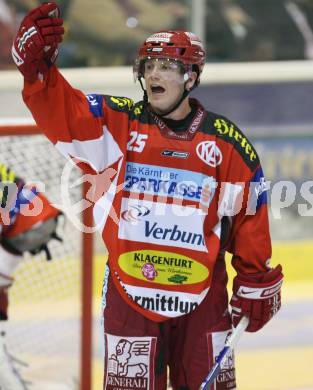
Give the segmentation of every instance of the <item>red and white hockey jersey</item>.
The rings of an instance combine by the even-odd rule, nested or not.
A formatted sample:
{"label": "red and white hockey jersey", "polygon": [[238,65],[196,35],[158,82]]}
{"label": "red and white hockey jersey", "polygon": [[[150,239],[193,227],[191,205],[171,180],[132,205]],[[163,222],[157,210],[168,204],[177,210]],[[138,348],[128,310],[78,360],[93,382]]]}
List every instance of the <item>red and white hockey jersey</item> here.
{"label": "red and white hockey jersey", "polygon": [[258,157],[251,143],[235,125],[224,117],[204,110],[198,102],[193,102],[197,107],[196,117],[185,135],[172,132],[140,102],[133,105],[132,99],[92,94],[85,96],[82,92],[72,88],[54,66],[44,81],[37,81],[33,84],[25,84],[23,98],[40,128],[66,158],[74,159],[87,174],[97,174],[101,193],[94,206],[94,221],[101,226],[103,239],[109,251],[109,265],[114,282],[124,299],[133,307],[144,315],[156,321],[183,315],[195,309],[201,302],[209,290],[214,267],[220,250],[221,220],[224,216],[230,216],[232,220],[231,232],[227,250],[233,253],[233,265],[239,271],[249,273],[264,271],[271,252],[266,201],[266,188]]}

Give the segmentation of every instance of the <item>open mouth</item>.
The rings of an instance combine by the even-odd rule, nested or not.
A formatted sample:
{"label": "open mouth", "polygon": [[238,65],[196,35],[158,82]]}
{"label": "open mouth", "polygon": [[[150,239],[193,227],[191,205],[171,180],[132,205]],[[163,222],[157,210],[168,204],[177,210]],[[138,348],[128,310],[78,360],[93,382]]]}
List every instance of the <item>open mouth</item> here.
{"label": "open mouth", "polygon": [[165,92],[165,89],[162,87],[157,85],[153,85],[152,84],[151,89],[152,94],[161,94]]}

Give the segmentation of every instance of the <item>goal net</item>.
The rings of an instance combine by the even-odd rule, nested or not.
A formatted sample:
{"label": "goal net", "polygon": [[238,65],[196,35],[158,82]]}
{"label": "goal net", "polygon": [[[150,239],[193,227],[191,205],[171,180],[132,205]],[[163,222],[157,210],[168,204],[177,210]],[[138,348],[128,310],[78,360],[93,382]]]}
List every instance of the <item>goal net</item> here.
{"label": "goal net", "polygon": [[[19,368],[23,378],[31,383],[30,389],[90,389],[90,346],[91,274],[91,251],[90,238],[74,226],[66,215],[58,227],[58,233],[63,237],[63,242],[51,241],[48,246],[52,256],[52,261],[46,261],[45,252],[35,256],[25,255],[14,276],[15,281],[9,292],[9,318],[7,332],[7,351],[28,366]],[[44,136],[37,133],[35,126],[15,125],[1,123],[0,128],[0,162],[14,170],[16,174],[27,182],[43,183],[45,187],[44,193],[52,203],[62,208],[60,180],[65,161]],[[74,185],[70,190],[71,201],[75,203],[81,199],[83,190],[81,185]],[[75,183],[81,174],[77,168],[71,171],[71,182]]]}

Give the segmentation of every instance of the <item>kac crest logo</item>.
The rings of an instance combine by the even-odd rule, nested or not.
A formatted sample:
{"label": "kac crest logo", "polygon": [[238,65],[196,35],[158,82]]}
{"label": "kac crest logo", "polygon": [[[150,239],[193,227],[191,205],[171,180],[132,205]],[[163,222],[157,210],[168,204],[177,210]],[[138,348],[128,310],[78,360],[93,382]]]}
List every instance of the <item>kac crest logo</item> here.
{"label": "kac crest logo", "polygon": [[217,146],[215,141],[205,141],[198,144],[196,150],[198,157],[205,163],[210,166],[214,168],[222,163],[222,154],[220,150]]}

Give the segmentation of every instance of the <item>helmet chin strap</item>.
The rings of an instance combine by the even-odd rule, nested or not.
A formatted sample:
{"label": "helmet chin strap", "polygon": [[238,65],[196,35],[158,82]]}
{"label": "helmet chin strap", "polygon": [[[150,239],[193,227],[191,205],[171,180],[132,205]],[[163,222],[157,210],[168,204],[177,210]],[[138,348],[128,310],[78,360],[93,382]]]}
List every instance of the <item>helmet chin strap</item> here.
{"label": "helmet chin strap", "polygon": [[185,84],[184,86],[184,91],[181,96],[179,100],[173,105],[170,108],[170,109],[165,112],[158,114],[159,116],[164,117],[175,111],[181,104],[185,98],[189,95],[190,91],[185,88]]}
{"label": "helmet chin strap", "polygon": [[[170,109],[165,112],[161,113],[155,113],[161,117],[164,117],[168,115],[177,109],[183,101],[189,94],[191,91],[191,90],[195,88],[195,86],[196,82],[193,87],[189,90],[186,89],[186,84],[188,80],[185,76],[189,74],[185,73],[184,76],[185,83],[184,84],[184,90],[181,96],[176,103],[174,103]],[[141,87],[144,93],[143,99],[144,103],[145,104],[149,104],[147,92],[143,85],[142,81],[142,77],[138,77]]]}
{"label": "helmet chin strap", "polygon": [[142,89],[144,93],[143,99],[144,103],[144,104],[148,104],[148,97],[147,92],[143,85],[142,81],[142,77],[140,76],[139,75],[138,79],[140,83]]}

